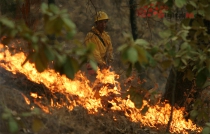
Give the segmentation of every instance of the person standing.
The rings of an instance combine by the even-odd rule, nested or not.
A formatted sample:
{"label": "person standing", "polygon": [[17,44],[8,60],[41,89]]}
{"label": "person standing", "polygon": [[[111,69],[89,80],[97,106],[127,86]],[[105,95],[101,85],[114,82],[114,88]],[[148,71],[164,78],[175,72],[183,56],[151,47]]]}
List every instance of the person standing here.
{"label": "person standing", "polygon": [[[97,63],[98,67],[101,69],[108,68],[111,61],[113,61],[113,49],[111,39],[109,35],[105,30],[109,19],[108,15],[104,12],[102,11],[100,11],[96,13],[95,20],[95,24],[87,34],[85,38],[85,45],[87,45],[90,43],[96,44],[95,45],[95,49],[93,50],[93,54],[94,58]],[[89,63],[87,65],[87,69],[89,74],[96,74],[95,70],[92,69]]]}

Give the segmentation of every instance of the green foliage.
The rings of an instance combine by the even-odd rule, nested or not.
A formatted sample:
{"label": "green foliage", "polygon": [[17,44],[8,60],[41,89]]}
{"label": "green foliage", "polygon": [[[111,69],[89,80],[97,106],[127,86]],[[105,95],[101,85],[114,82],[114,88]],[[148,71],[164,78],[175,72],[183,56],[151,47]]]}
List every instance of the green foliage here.
{"label": "green foliage", "polygon": [[142,109],[143,103],[143,96],[140,91],[141,90],[137,90],[135,87],[131,87],[127,93],[129,96],[130,94],[130,99],[133,103],[134,101],[135,107],[136,107],[140,109],[141,107]]}
{"label": "green foliage", "polygon": [[148,54],[145,49],[149,43],[146,41],[142,39],[139,39],[135,41],[131,38],[131,36],[125,34],[126,42],[117,49],[122,55],[121,54],[121,59],[124,63],[129,64],[129,66],[127,72],[127,76],[129,76],[131,72],[133,67],[137,69],[138,70],[140,70],[141,69],[137,66],[139,65],[148,63],[148,57],[147,59]]}
{"label": "green foliage", "polygon": [[203,129],[201,133],[204,134],[209,134],[210,132],[210,123],[206,123],[206,125]]}
{"label": "green foliage", "polygon": [[[128,64],[127,75],[130,75],[133,68],[137,69],[139,72],[143,68],[150,66],[151,67],[157,66],[163,68],[161,69],[166,70],[173,66],[178,70],[185,73],[184,79],[195,80],[198,87],[204,87],[208,86],[207,78],[209,78],[210,70],[210,63],[209,59],[210,51],[209,44],[210,37],[204,24],[204,19],[210,20],[210,6],[209,1],[203,0],[199,1],[195,0],[185,1],[187,0],[153,0],[152,3],[161,2],[169,7],[168,11],[172,11],[175,9],[186,8],[187,12],[193,13],[195,18],[185,18],[180,22],[173,22],[163,18],[163,23],[166,27],[163,31],[159,32],[160,42],[150,43],[144,39],[138,39],[134,41],[129,35],[125,35],[126,42],[117,49],[122,53],[121,58],[124,63]],[[40,72],[44,71],[52,61],[56,71],[60,72],[62,74],[66,74],[68,78],[73,78],[75,73],[78,71],[80,66],[89,60],[93,68],[96,68],[96,64],[93,60],[91,53],[95,47],[91,43],[87,48],[79,44],[72,49],[67,51],[63,49],[60,43],[52,45],[50,40],[46,35],[52,35],[56,37],[62,37],[64,41],[71,40],[76,32],[76,27],[69,17],[66,9],[62,10],[53,5],[42,4],[41,9],[44,21],[42,29],[39,31],[33,31],[26,26],[25,23],[21,22],[17,25],[11,20],[3,16],[0,17],[0,32],[1,36],[7,36],[1,43],[8,44],[11,39],[21,37],[29,43],[29,54],[26,60],[23,64],[28,60],[34,62],[37,69]],[[142,97],[134,92],[132,87],[130,93],[131,97],[131,100],[135,102],[136,106],[140,108],[142,105]],[[150,1],[146,0],[141,0],[139,4],[143,6],[151,3]],[[191,114],[197,116],[196,111]]]}
{"label": "green foliage", "polygon": [[[67,10],[59,10],[59,8],[53,4],[51,4],[48,8],[48,5],[46,4],[42,4],[41,9],[44,16],[44,23],[45,21],[44,29],[47,34],[53,34],[66,36],[67,38],[71,39],[72,37],[76,32],[76,27],[74,23],[69,19],[69,14],[68,16]],[[65,32],[63,31],[65,28]],[[63,32],[65,33],[62,33]]]}
{"label": "green foliage", "polygon": [[[194,18],[190,19],[185,17],[181,22],[171,21],[166,20],[168,19],[163,19],[163,23],[165,26],[167,28],[160,32],[159,33],[161,40],[160,42],[149,47],[145,48],[150,54],[152,56],[151,59],[155,60],[163,69],[167,69],[173,66],[179,71],[185,72],[184,78],[191,80],[196,80],[196,85],[199,87],[206,87],[208,82],[207,81],[209,77],[210,72],[209,67],[209,46],[208,44],[210,40],[210,36],[207,32],[208,27],[204,25],[204,19],[209,19],[207,11],[210,9],[210,5],[208,1],[203,1],[199,2],[194,0],[190,1],[182,0],[176,0],[174,1],[170,0],[161,1],[167,5],[168,5],[168,10],[172,10],[176,8],[182,8],[186,7],[188,12],[192,12],[194,14]],[[157,46],[154,54],[153,46]],[[140,3],[143,5],[148,4],[145,0],[144,3]],[[153,1],[154,3],[158,1]]]}
{"label": "green foliage", "polygon": [[[196,0],[186,1],[188,0],[163,0],[161,1],[157,0],[150,3],[147,1],[141,1],[140,4],[142,6],[148,5],[152,3],[161,2],[169,7],[167,12],[172,12],[177,9],[186,8],[187,12],[193,13],[193,18],[184,18],[180,22],[167,20],[166,18],[163,19],[163,23],[166,27],[162,31],[158,32],[160,39],[161,40],[152,44],[143,39],[139,39],[134,41],[126,35],[126,43],[117,49],[122,52],[122,59],[125,63],[129,63],[128,71],[131,72],[132,68],[139,70],[143,69],[141,67],[156,66],[161,67],[162,70],[166,70],[171,68],[173,66],[177,70],[185,74],[182,79],[187,79],[191,81],[195,81],[197,87],[202,88],[209,86],[208,78],[210,77],[209,61],[210,55],[210,49],[209,44],[210,40],[210,36],[206,31],[210,29],[204,24],[204,20],[210,20],[209,13],[210,6],[210,2],[203,0],[199,2]],[[195,108],[191,113],[192,118],[200,119],[204,119],[205,113]],[[133,88],[130,89],[131,100],[139,107],[141,106],[141,101],[142,97],[137,96],[141,99],[140,100],[136,99],[136,93],[132,92]]]}
{"label": "green foliage", "polygon": [[186,6],[187,1],[188,0],[176,0],[174,1],[176,6],[179,8],[182,8],[185,4]]}
{"label": "green foliage", "polygon": [[157,104],[159,101],[159,97],[157,97],[161,94],[155,89],[153,89],[148,91],[147,89],[143,89],[141,86],[141,84],[137,85],[131,85],[129,89],[127,91],[125,95],[127,97],[133,102],[136,108],[140,109],[142,114],[145,114],[149,108],[148,105],[142,105],[144,104],[143,101],[145,100],[151,105],[149,106]]}
{"label": "green foliage", "polygon": [[[43,15],[44,21],[43,27],[37,31],[34,32],[33,30],[28,28],[28,27],[24,22],[20,22],[16,25],[12,20],[5,17],[0,17],[0,26],[1,28],[0,35],[7,37],[2,40],[2,43],[6,45],[14,38],[21,38],[28,42],[29,52],[24,64],[28,61],[34,62],[37,70],[41,72],[48,68],[51,63],[53,62],[54,69],[61,74],[65,74],[69,78],[73,79],[75,74],[79,69],[87,60],[92,59],[93,44],[91,44],[87,47],[83,46],[79,44],[72,49],[68,50],[62,49],[62,45],[59,42],[51,44],[52,40],[47,36],[52,36],[56,38],[58,37],[62,37],[62,40],[68,43],[68,41],[72,39],[76,32],[76,27],[69,17],[67,10],[61,10],[53,4],[49,6],[44,3],[41,6],[41,10]],[[94,65],[93,61],[91,65],[95,66]]]}
{"label": "green foliage", "polygon": [[193,105],[193,109],[191,110],[189,114],[190,114],[190,118],[195,121],[198,122],[203,123],[201,124],[205,123],[205,125],[203,125],[203,129],[201,133],[204,134],[209,134],[210,132],[210,123],[208,122],[209,120],[209,111],[208,102],[201,99],[204,99],[202,98],[200,99],[196,99]]}
{"label": "green foliage", "polygon": [[[4,108],[4,111],[1,116],[2,118],[3,119],[8,121],[9,130],[11,133],[15,133],[18,132],[19,129],[21,124],[24,124],[24,122],[22,122],[22,118],[25,118],[31,116],[35,116],[40,114],[40,110],[38,108],[34,108],[33,110],[29,112],[17,113],[16,111],[12,111],[12,110],[8,108]],[[32,128],[33,132],[37,132],[41,130],[41,128],[44,126],[43,122],[39,119],[38,118],[34,118],[32,125]]]}

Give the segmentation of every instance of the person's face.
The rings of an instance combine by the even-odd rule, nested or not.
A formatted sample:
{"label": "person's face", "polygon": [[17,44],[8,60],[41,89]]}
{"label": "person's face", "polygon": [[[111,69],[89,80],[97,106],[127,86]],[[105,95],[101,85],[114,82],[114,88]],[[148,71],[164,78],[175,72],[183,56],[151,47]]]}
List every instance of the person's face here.
{"label": "person's face", "polygon": [[105,30],[108,20],[100,20],[96,22],[96,27],[101,33]]}

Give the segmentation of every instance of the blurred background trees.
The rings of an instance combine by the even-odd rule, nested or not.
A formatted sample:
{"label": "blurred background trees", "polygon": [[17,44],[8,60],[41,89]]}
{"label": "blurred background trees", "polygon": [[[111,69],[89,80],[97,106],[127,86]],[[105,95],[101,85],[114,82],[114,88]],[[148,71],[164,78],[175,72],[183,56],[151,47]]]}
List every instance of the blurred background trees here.
{"label": "blurred background trees", "polygon": [[[94,48],[92,43],[86,48],[83,43],[86,34],[94,24],[93,18],[97,10],[104,10],[110,17],[107,30],[111,36],[114,48],[115,63],[112,66],[117,73],[125,72],[128,77],[134,69],[136,70],[141,80],[143,75],[147,81],[147,86],[139,85],[143,89],[150,89],[154,87],[155,83],[159,85],[158,89],[164,93],[163,100],[168,100],[173,106],[175,103],[179,106],[189,106],[190,103],[189,98],[193,98],[195,102],[199,92],[209,85],[210,64],[209,57],[210,53],[209,42],[209,23],[210,1],[203,0],[199,1],[193,0],[189,1],[183,0],[172,0],[156,1],[136,0],[124,1],[114,0],[98,1],[92,0],[82,1],[42,0],[22,0],[18,1],[8,0],[0,0],[0,7],[1,12],[0,23],[0,27],[1,43],[5,45],[14,53],[20,51],[24,51],[27,56],[26,61],[34,62],[38,71],[42,72],[50,66],[48,65],[53,65],[55,70],[62,74],[66,74],[69,78],[73,79],[75,74],[84,64],[88,60],[93,60],[91,53]],[[21,40],[21,43],[9,43],[15,39]],[[180,18],[176,15],[181,13],[185,16]],[[139,90],[138,86],[131,91]],[[186,16],[188,12],[194,16]],[[129,92],[131,96],[137,92]],[[140,99],[133,99],[134,102]],[[174,17],[166,17],[168,16],[176,16]]]}

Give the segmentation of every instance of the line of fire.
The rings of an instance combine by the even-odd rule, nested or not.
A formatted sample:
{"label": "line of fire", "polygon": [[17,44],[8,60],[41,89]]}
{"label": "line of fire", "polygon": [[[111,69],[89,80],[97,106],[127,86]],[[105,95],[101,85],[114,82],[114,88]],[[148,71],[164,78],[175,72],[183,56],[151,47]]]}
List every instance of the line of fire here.
{"label": "line of fire", "polygon": [[[210,2],[206,0],[162,0],[130,0],[126,1],[116,0],[97,0],[77,1],[47,0],[48,4],[41,0],[0,0],[0,134],[6,133],[35,134],[153,134],[163,133],[188,134],[195,134],[199,133],[206,134],[210,132],[209,96],[210,82],[210,44]],[[94,75],[87,74],[93,71]]]}
{"label": "line of fire", "polygon": [[[25,75],[27,79],[34,82],[38,84],[44,84],[49,91],[52,97],[48,97],[39,93],[36,91],[30,92],[30,97],[23,95],[27,104],[31,106],[31,109],[33,109],[35,105],[47,114],[51,114],[51,110],[66,107],[69,111],[73,110],[78,106],[82,106],[87,110],[89,114],[99,114],[102,116],[108,112],[106,111],[117,111],[122,114],[132,122],[139,122],[142,124],[139,127],[145,126],[150,127],[157,129],[162,129],[167,126],[169,120],[171,108],[170,104],[166,103],[159,103],[153,106],[148,105],[147,101],[143,101],[144,105],[148,107],[148,111],[144,114],[142,114],[141,109],[136,108],[133,102],[128,98],[130,97],[125,98],[121,97],[122,92],[120,87],[120,83],[117,81],[120,76],[108,70],[99,71],[95,83],[90,85],[90,82],[84,74],[83,72],[79,71],[73,80],[71,80],[64,75],[60,75],[53,70],[49,69],[41,73],[36,70],[34,64],[28,62],[22,66],[22,64],[26,58],[24,53],[19,53],[12,55],[1,43],[0,47],[1,51],[0,56],[0,67],[5,69],[10,72],[14,74],[20,73]],[[173,116],[173,120],[171,123],[170,132],[175,133],[188,133],[188,131],[195,131],[200,132],[203,128],[198,127],[190,120],[186,120],[184,116],[184,109],[174,109]],[[50,100],[47,104],[44,100]],[[162,128],[159,126],[163,126]]]}

